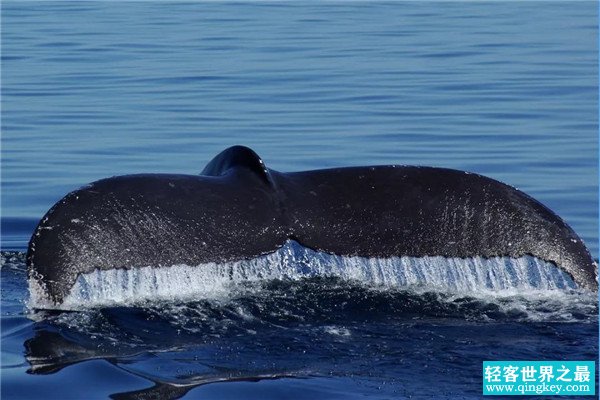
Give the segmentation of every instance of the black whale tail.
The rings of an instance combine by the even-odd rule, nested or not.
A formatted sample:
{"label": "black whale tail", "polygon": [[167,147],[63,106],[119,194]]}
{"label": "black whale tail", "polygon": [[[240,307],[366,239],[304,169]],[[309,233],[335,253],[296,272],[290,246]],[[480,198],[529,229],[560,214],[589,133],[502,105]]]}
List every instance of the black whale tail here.
{"label": "black whale tail", "polygon": [[200,175],[211,176],[222,176],[230,171],[241,168],[247,169],[260,178],[267,184],[274,184],[271,176],[263,161],[258,154],[246,146],[236,145],[226,149],[213,158],[205,167]]}
{"label": "black whale tail", "polygon": [[438,168],[401,166],[354,167],[287,173],[281,173],[267,168],[257,154],[247,147],[234,146],[217,155],[205,168],[202,175],[145,174],[114,177],[95,182],[67,195],[49,210],[35,230],[29,244],[27,259],[31,282],[43,287],[54,303],[61,303],[80,275],[99,270],[128,269],[150,266],[196,265],[249,259],[275,251],[291,238],[312,249],[339,255],[383,258],[401,256],[485,257],[515,257],[531,256],[553,263],[571,276],[579,287],[597,291],[597,266],[582,241],[570,227],[548,208],[522,192],[492,179],[460,171]]}

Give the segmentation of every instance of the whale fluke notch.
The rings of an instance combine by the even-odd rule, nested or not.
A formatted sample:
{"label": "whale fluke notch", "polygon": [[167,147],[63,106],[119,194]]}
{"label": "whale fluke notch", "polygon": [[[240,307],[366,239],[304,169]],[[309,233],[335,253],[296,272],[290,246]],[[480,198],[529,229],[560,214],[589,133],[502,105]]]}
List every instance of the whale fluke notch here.
{"label": "whale fluke notch", "polygon": [[581,239],[560,217],[536,200],[512,187],[481,175],[441,168],[402,166],[352,167],[285,173],[267,169],[258,155],[248,147],[234,146],[217,155],[205,168],[202,175],[148,174],[120,176],[97,181],[67,195],[52,207],[39,223],[30,240],[27,257],[31,288],[41,287],[56,306],[61,303],[80,275],[98,270],[129,269],[149,266],[196,265],[251,259],[275,251],[292,239],[309,248],[337,255],[382,258],[408,256],[413,257],[436,256],[465,258],[472,257],[520,257],[529,255],[554,264],[570,275],[579,287],[597,291],[597,265]]}
{"label": "whale fluke notch", "polygon": [[245,168],[251,171],[267,183],[272,184],[272,180],[270,174],[263,161],[258,154],[246,146],[237,145],[228,148],[217,155],[206,165],[201,174],[207,176],[223,176],[233,169],[238,168]]}

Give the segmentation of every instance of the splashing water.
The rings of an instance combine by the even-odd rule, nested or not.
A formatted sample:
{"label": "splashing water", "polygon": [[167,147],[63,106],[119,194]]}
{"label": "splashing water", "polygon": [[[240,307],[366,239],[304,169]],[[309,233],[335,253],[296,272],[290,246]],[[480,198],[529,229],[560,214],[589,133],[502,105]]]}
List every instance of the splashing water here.
{"label": "splashing water", "polygon": [[[576,289],[577,285],[568,274],[551,263],[529,256],[518,258],[499,257],[487,258],[404,257],[378,258],[350,257],[327,254],[308,249],[293,241],[289,241],[277,251],[254,259],[225,263],[208,263],[195,266],[179,265],[168,267],[146,267],[130,269],[97,270],[80,276],[60,307],[66,309],[112,305],[122,305],[133,304],[149,300],[190,300],[227,298],[244,283],[276,280],[295,281],[315,277],[332,277],[361,286],[370,287],[438,291],[456,293],[502,294],[529,293],[533,291],[564,290]],[[31,308],[44,308],[51,304],[44,291],[35,280],[30,279],[29,283],[31,296],[29,304]]]}

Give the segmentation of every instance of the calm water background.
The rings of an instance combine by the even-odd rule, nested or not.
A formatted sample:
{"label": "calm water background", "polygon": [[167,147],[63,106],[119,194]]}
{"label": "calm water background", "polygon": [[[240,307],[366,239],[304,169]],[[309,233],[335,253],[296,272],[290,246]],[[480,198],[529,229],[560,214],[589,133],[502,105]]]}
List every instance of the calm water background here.
{"label": "calm water background", "polygon": [[[398,163],[442,166],[482,173],[517,187],[543,202],[570,223],[598,258],[598,10],[596,2],[468,2],[326,3],[255,3],[80,2],[72,3],[3,1],[2,10],[2,250],[24,250],[34,225],[51,205],[69,191],[91,181],[113,175],[146,172],[198,173],[213,155],[232,144],[244,144],[254,148],[271,168],[286,171],[337,166]],[[105,378],[96,396],[142,387],[145,381],[97,361],[88,361],[49,376],[24,375],[23,342],[39,327],[23,317],[24,274],[9,275],[3,268],[3,325],[20,327],[3,340],[3,362],[13,366],[3,370],[2,389],[13,398],[32,394],[35,388],[64,388],[64,380]],[[389,393],[362,383],[350,374],[331,383],[320,376],[308,381],[264,381],[258,386],[247,383],[204,386],[202,396],[235,396],[253,389],[273,398],[299,389],[326,397]],[[588,356],[597,352],[597,331],[593,326],[572,324],[565,328],[503,327],[508,332],[519,332],[540,346],[558,349],[557,357],[570,357],[570,346],[562,350],[559,337],[571,338],[574,344],[588,343]],[[480,377],[474,375],[448,390],[449,396],[480,391]],[[418,395],[423,386],[403,387],[406,395]],[[424,382],[436,382],[438,374],[422,374]],[[548,331],[559,332],[553,339],[543,336]],[[435,370],[447,368],[434,359]]]}

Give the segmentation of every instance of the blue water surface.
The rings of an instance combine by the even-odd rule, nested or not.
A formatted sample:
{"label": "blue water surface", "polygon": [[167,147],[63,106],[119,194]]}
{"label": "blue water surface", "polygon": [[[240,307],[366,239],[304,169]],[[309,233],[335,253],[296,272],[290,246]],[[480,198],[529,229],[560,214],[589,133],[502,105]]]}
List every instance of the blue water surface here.
{"label": "blue water surface", "polygon": [[[488,359],[593,359],[597,354],[597,307],[551,310],[560,316],[535,320],[513,308],[466,298],[451,300],[400,293],[351,295],[337,284],[311,283],[290,288],[262,288],[273,294],[292,292],[296,301],[280,306],[252,296],[222,307],[211,304],[166,305],[156,308],[110,309],[84,313],[31,316],[26,309],[27,287],[22,253],[37,221],[64,194],[89,182],[109,176],[143,172],[198,173],[215,154],[234,143],[252,147],[270,168],[283,171],[370,164],[416,164],[454,168],[480,173],[520,188],[552,209],[572,226],[598,258],[598,6],[593,1],[511,2],[232,2],[36,2],[2,1],[2,178],[2,396],[7,399],[66,398],[241,398],[419,398],[479,398],[481,391],[481,361]],[[307,304],[302,312],[295,304]]]}

